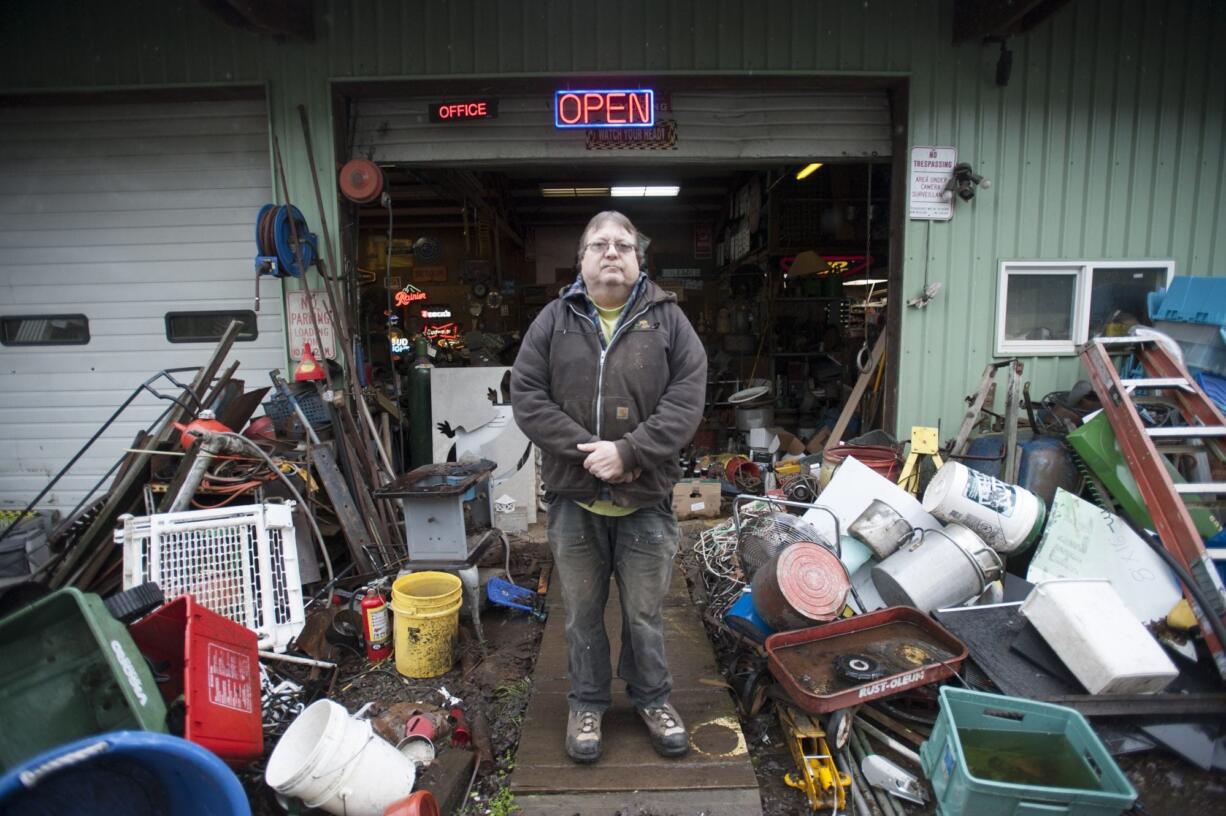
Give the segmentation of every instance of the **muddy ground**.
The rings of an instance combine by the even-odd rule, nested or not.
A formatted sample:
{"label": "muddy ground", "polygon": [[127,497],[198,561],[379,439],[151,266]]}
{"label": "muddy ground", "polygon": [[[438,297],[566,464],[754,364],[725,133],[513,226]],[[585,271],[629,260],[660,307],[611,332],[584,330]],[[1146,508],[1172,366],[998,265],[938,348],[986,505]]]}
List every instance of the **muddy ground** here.
{"label": "muddy ground", "polygon": [[[354,651],[338,648],[336,654],[340,667],[334,680],[326,675],[311,681],[307,672],[288,667],[285,673],[303,682],[308,695],[326,694],[353,712],[372,702],[377,724],[388,737],[414,707],[435,714],[441,731],[437,741],[440,752],[468,752],[470,748],[450,746],[444,701],[438,691],[441,686],[464,701],[467,711],[479,713],[488,724],[490,758],[478,768],[462,812],[463,816],[512,816],[518,812],[506,783],[513,769],[523,715],[532,693],[532,674],[544,625],[527,615],[491,607],[482,616],[487,646],[483,653],[468,623],[462,625],[459,659],[451,672],[433,680],[409,680],[398,675],[391,661],[374,666]],[[1158,750],[1117,758],[1141,796],[1135,814],[1185,816],[1226,812],[1226,776],[1204,772],[1167,753]],[[758,712],[742,714],[742,726],[759,782],[763,816],[793,816],[812,812],[803,793],[785,784],[783,775],[796,772],[773,708],[768,703]],[[548,549],[538,528],[534,534],[516,538],[511,572],[519,585],[535,587],[541,568],[548,564]],[[241,773],[255,816],[271,816],[284,812],[262,780],[264,761]],[[743,662],[734,673],[735,644],[709,627],[718,661],[735,687]],[[909,814],[932,814],[936,808],[907,805],[902,811]],[[693,541],[702,525],[686,524],[682,533]],[[704,592],[691,582],[695,603],[701,608]],[[275,732],[266,741],[266,756],[275,743]],[[892,756],[902,767],[910,769],[905,760]],[[645,812],[619,816],[655,816]],[[468,778],[458,783],[467,788]]]}

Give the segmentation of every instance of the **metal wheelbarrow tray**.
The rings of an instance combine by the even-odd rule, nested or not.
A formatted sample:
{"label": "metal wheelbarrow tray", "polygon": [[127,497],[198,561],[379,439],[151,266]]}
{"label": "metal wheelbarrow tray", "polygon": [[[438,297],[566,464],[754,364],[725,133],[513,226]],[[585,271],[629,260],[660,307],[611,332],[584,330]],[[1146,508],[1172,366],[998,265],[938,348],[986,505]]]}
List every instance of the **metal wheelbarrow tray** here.
{"label": "metal wheelbarrow tray", "polygon": [[[953,676],[968,655],[967,646],[916,608],[897,606],[805,629],[777,633],[768,637],[765,643],[770,671],[796,705],[809,713],[820,714],[844,709]],[[849,674],[858,675],[864,679],[852,679]]]}

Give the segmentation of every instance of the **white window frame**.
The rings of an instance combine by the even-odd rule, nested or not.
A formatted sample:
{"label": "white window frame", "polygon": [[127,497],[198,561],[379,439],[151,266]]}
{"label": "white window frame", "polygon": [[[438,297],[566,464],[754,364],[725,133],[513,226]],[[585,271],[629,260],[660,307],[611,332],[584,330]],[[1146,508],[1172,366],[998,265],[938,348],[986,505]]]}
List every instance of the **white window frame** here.
{"label": "white window frame", "polygon": [[[995,341],[995,356],[1070,356],[1075,354],[1078,347],[1088,341],[1091,296],[1094,273],[1099,268],[1121,269],[1134,268],[1142,269],[1165,268],[1166,276],[1163,286],[1168,288],[1175,273],[1175,261],[1171,259],[1129,260],[1099,259],[1101,260],[1051,261],[1013,260],[1001,261],[999,268]],[[1010,340],[1005,337],[1008,287],[1008,279],[1011,274],[1026,275],[1077,276],[1074,292],[1072,335],[1071,340]]]}

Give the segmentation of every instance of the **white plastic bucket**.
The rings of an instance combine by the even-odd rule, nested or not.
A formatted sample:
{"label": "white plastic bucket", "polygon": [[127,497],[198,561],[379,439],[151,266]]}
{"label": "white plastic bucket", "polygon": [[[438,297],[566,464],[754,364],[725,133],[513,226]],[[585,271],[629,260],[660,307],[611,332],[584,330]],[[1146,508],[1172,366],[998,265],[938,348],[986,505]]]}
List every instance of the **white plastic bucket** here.
{"label": "white plastic bucket", "polygon": [[997,552],[1010,555],[1024,550],[1036,540],[1042,528],[1046,511],[1043,501],[1031,492],[970,469],[958,462],[949,462],[940,469],[927,486],[922,501],[923,509],[944,522],[961,524],[975,533]]}
{"label": "white plastic bucket", "polygon": [[388,805],[412,793],[417,767],[393,746],[374,733],[371,722],[352,719],[345,708],[325,698],[310,705],[292,723],[270,756],[265,775],[266,783],[280,793],[301,799],[309,807],[317,807],[337,816],[381,816]]}

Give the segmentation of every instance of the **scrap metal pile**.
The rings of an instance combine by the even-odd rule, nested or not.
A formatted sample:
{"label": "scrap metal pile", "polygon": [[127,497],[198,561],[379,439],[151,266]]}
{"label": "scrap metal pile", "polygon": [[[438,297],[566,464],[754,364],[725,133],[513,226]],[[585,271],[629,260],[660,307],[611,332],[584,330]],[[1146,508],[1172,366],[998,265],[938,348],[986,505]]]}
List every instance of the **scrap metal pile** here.
{"label": "scrap metal pile", "polygon": [[[1226,492],[1226,420],[1159,337],[1092,340],[1081,352],[1090,381],[1032,403],[1019,360],[989,365],[956,438],[940,447],[935,428],[914,428],[905,464],[899,446],[839,445],[820,457],[777,458],[771,470],[822,476],[813,502],[792,502],[782,489],[735,498],[732,518],[704,531],[687,557],[704,593],[707,622],[730,655],[727,673],[745,716],[755,716],[772,703],[797,768],[785,781],[804,792],[812,810],[894,814],[934,801],[941,814],[1012,812],[1014,807],[1129,809],[1139,794],[1112,757],[1161,746],[1203,768],[1221,768],[1226,701],[1221,633],[1226,596],[1210,552],[1222,534],[1220,509],[1208,495]],[[1005,411],[991,413],[996,374],[1008,370]]]}

